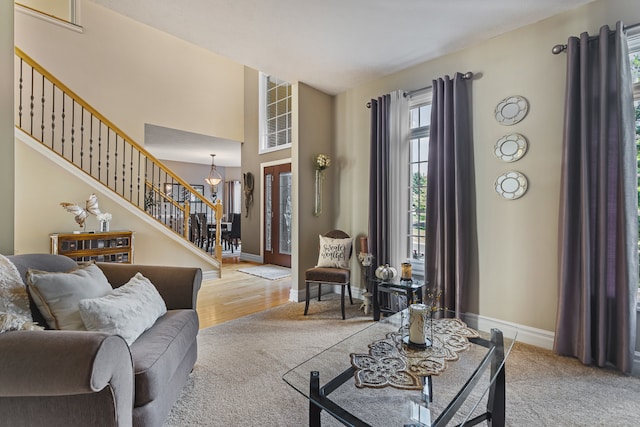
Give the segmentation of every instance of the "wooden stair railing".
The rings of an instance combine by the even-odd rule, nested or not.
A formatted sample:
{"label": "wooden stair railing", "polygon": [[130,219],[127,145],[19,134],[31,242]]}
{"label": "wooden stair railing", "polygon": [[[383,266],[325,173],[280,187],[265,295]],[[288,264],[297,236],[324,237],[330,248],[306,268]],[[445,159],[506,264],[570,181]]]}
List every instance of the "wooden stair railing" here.
{"label": "wooden stair railing", "polygon": [[[222,205],[220,201],[214,204],[197,191],[65,85],[17,47],[15,47],[17,80],[16,95],[17,104],[16,126],[56,154],[87,174],[186,240],[190,241],[191,214],[196,213],[204,214],[208,223],[216,223],[215,244],[213,248],[213,256],[221,261],[222,250],[221,241],[221,231]],[[203,249],[208,250],[209,244]]]}

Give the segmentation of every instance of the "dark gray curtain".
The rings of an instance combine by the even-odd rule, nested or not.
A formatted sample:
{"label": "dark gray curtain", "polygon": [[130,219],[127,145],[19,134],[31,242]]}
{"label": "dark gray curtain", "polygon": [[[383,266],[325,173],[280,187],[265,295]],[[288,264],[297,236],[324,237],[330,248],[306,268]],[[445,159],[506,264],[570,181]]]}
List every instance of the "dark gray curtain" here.
{"label": "dark gray curtain", "polygon": [[585,365],[614,366],[625,372],[632,371],[636,328],[636,295],[638,283],[638,258],[636,150],[634,135],[634,112],[627,43],[622,24],[618,23],[616,31],[611,32],[607,26],[602,27],[599,36],[591,38],[586,33],[569,39],[567,47],[567,77],[559,231],[560,266],[559,271],[560,288],[554,350],[558,354],[578,357]]}
{"label": "dark gray curtain", "polygon": [[390,109],[390,95],[385,95],[376,99],[371,100],[371,112],[370,175],[369,198],[369,224],[368,237],[369,251],[374,257],[374,265],[381,265],[389,262],[389,199],[389,155],[390,133],[389,127]]}
{"label": "dark gray curtain", "polygon": [[472,247],[474,240],[475,207],[471,107],[471,80],[464,79],[462,73],[457,73],[453,80],[448,76],[433,81],[433,93],[427,178],[426,229],[427,242],[425,260],[426,275],[430,289],[436,292],[442,292],[441,301],[442,306],[459,313],[467,310],[466,292],[469,285]]}

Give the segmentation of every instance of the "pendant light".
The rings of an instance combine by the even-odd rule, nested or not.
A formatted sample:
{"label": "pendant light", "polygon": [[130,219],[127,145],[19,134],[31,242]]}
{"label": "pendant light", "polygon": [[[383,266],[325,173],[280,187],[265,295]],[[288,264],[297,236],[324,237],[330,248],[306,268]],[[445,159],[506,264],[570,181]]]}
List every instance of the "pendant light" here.
{"label": "pendant light", "polygon": [[217,193],[217,185],[222,181],[222,177],[218,171],[217,173],[216,167],[214,163],[215,154],[211,154],[212,160],[211,168],[209,174],[207,178],[205,178],[205,182],[210,186],[212,197],[215,200]]}

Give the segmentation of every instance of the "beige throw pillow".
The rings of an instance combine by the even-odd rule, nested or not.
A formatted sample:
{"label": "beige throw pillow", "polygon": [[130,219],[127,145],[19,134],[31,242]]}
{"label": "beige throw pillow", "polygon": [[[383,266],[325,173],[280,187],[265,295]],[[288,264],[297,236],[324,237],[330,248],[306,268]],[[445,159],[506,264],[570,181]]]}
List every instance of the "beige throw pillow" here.
{"label": "beige throw pillow", "polygon": [[96,264],[89,264],[66,273],[49,272],[34,270],[28,270],[27,275],[29,291],[36,305],[51,328],[63,330],[86,330],[80,314],[78,304],[82,299],[101,297],[111,292],[112,288],[101,269]]}
{"label": "beige throw pillow", "polygon": [[319,235],[320,247],[318,261],[316,267],[349,268],[349,262],[351,253],[352,239],[350,238],[339,239],[331,238]]}
{"label": "beige throw pillow", "polygon": [[100,331],[122,336],[130,346],[144,331],[154,325],[157,319],[166,313],[167,309],[164,301],[153,284],[148,279],[138,272],[130,281],[102,297],[82,300],[79,304],[80,314],[88,331]]}

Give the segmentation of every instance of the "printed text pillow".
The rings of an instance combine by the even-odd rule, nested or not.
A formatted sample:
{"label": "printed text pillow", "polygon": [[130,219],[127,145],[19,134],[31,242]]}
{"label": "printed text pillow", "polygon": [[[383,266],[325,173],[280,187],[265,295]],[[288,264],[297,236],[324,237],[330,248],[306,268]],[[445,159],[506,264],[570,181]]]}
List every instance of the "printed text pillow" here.
{"label": "printed text pillow", "polygon": [[348,238],[339,239],[331,238],[320,235],[320,247],[317,267],[348,268],[351,253],[352,239]]}

